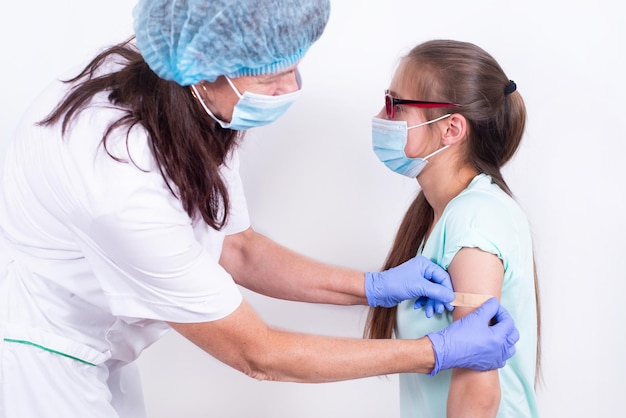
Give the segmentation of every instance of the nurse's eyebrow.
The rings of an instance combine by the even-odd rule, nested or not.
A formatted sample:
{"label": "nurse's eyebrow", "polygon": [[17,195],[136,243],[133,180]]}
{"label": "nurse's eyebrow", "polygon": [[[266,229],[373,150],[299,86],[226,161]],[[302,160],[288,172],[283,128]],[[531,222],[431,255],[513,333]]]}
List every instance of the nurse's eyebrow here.
{"label": "nurse's eyebrow", "polygon": [[271,74],[270,73],[270,78],[277,78],[293,72],[297,70],[298,67],[297,66],[293,66],[293,67]]}
{"label": "nurse's eyebrow", "polygon": [[268,84],[273,83],[277,80],[284,76],[285,76],[297,70],[297,67],[293,67],[293,68],[270,74],[264,75],[255,76],[255,78],[259,83],[264,84]]}

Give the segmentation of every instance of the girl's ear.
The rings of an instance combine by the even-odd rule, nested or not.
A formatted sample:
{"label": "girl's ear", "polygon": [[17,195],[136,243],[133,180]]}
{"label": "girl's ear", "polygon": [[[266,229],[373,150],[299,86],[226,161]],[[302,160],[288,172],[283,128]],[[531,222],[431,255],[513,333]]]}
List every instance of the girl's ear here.
{"label": "girl's ear", "polygon": [[451,145],[459,143],[465,140],[467,136],[468,123],[465,117],[461,114],[455,113],[445,120],[444,129],[442,140],[444,145]]}

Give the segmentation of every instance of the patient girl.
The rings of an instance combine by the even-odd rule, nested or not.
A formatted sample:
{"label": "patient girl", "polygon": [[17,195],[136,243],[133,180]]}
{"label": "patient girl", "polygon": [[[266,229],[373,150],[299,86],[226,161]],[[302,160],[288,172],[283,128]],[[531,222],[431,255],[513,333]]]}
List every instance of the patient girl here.
{"label": "patient girl", "polygon": [[[439,39],[418,45],[401,60],[385,96],[385,106],[373,121],[373,147],[378,156],[392,171],[417,179],[421,190],[407,211],[384,268],[395,266],[420,253],[449,271],[455,291],[496,296],[513,317],[521,334],[516,353],[502,369],[484,372],[461,369],[441,372],[435,376],[404,374],[400,377],[401,411],[403,417],[538,417],[534,386],[538,367],[539,306],[531,239],[528,222],[501,174],[501,167],[509,161],[519,146],[525,126],[525,106],[515,84],[489,54],[474,44]],[[441,329],[471,312],[474,308],[444,306],[428,300],[403,301],[397,308],[375,308],[370,311],[365,334],[371,338],[391,338],[412,339]]]}

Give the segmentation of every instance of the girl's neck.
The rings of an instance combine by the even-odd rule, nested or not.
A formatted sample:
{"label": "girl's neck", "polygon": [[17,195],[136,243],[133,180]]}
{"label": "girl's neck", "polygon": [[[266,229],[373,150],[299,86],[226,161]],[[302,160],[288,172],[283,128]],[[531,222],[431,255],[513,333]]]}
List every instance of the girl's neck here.
{"label": "girl's neck", "polygon": [[473,167],[466,165],[458,169],[451,170],[449,167],[444,167],[445,172],[442,170],[435,170],[432,172],[424,173],[425,178],[420,178],[420,185],[426,199],[433,209],[434,213],[433,225],[439,220],[448,203],[462,192],[470,183],[478,173]]}

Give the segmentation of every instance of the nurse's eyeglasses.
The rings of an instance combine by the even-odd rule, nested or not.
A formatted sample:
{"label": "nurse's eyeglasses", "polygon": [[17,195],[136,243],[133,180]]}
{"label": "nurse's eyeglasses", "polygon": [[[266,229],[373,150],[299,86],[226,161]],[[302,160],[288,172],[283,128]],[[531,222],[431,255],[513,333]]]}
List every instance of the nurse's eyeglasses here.
{"label": "nurse's eyeglasses", "polygon": [[405,105],[412,106],[420,108],[427,108],[462,107],[462,105],[453,103],[410,100],[399,99],[392,96],[388,89],[385,93],[385,104],[386,114],[388,119],[393,119],[395,116],[395,109],[397,105]]}

